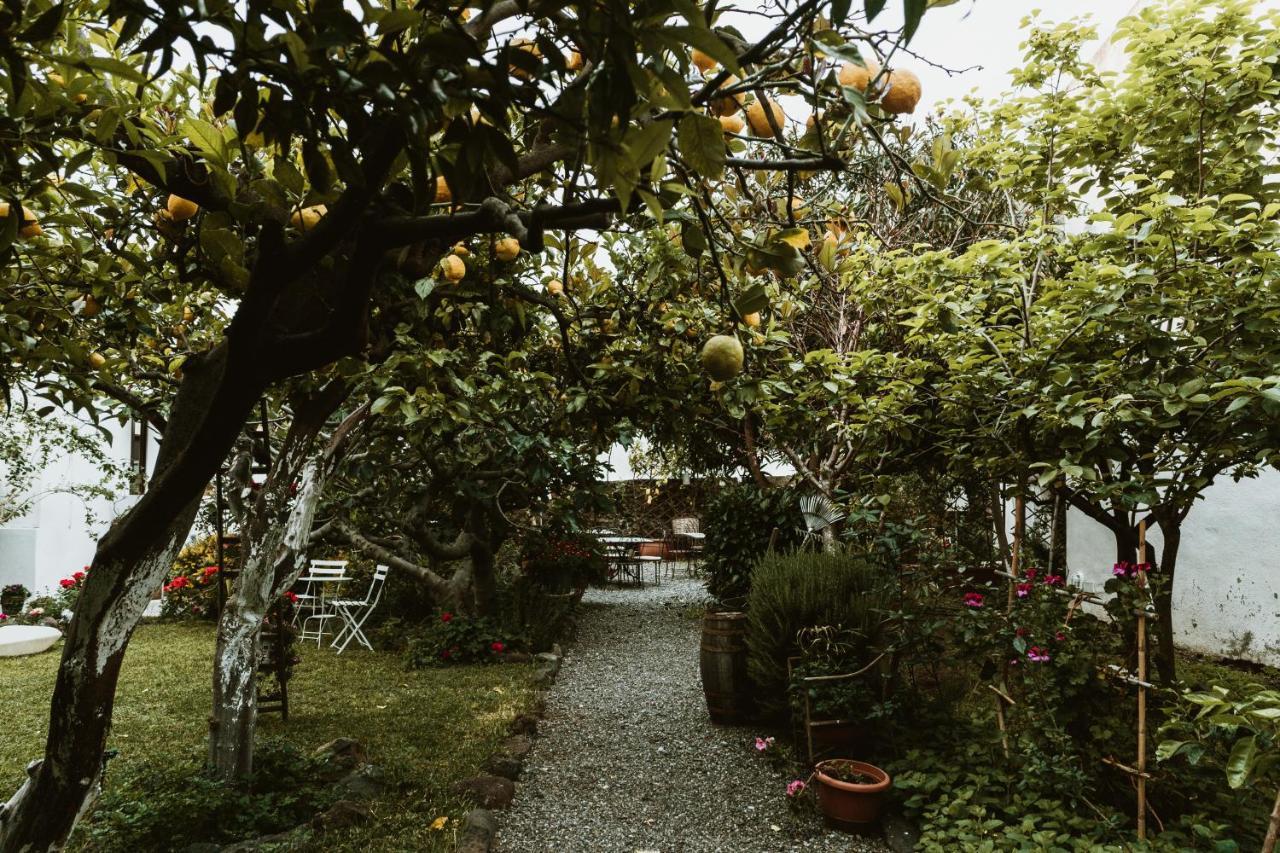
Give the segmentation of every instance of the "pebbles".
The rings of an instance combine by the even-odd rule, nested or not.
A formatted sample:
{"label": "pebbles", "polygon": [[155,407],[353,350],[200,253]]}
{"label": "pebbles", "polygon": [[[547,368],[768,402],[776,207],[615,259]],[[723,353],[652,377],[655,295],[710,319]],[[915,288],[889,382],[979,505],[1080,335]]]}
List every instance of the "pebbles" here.
{"label": "pebbles", "polygon": [[784,795],[787,781],[752,749],[756,731],[746,728],[712,726],[707,715],[698,671],[699,623],[688,614],[706,600],[702,582],[680,578],[655,587],[591,590],[583,600],[576,645],[568,651],[561,674],[549,694],[547,714],[525,764],[515,803],[503,818],[494,849],[507,853],[583,852],[725,853],[779,853],[783,851],[886,851],[879,841],[822,831],[817,815],[791,816]]}

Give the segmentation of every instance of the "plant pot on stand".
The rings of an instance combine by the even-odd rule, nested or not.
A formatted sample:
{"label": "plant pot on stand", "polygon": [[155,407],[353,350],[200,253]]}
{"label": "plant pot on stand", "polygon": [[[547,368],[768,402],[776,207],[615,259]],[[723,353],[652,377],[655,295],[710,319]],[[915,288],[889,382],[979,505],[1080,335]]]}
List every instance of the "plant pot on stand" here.
{"label": "plant pot on stand", "polygon": [[886,771],[869,763],[846,759],[833,759],[817,763],[814,776],[818,782],[818,801],[827,825],[847,832],[864,833],[874,829],[878,823],[892,780]]}

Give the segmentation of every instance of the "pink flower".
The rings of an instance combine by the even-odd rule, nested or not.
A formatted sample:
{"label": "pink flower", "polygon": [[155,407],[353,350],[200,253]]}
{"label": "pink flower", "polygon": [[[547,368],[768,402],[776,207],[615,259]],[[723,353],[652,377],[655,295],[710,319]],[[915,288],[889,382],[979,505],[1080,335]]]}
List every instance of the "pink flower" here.
{"label": "pink flower", "polygon": [[1063,632],[1060,631],[1055,634],[1054,640],[1058,642],[1064,642],[1066,638]]}
{"label": "pink flower", "polygon": [[1133,568],[1132,564],[1125,561],[1114,563],[1112,571],[1115,577],[1124,578],[1129,576]]}
{"label": "pink flower", "polygon": [[1062,587],[1064,584],[1064,579],[1062,575],[1053,574],[1045,576],[1044,584],[1051,587]]}
{"label": "pink flower", "polygon": [[44,615],[44,608],[34,608],[29,611],[28,616],[33,618],[37,618]]}
{"label": "pink flower", "polygon": [[1017,584],[1016,592],[1017,598],[1026,598],[1030,593],[1032,589],[1032,583],[1024,583]]}
{"label": "pink flower", "polygon": [[441,615],[441,621],[447,623],[451,621],[454,615],[450,612],[443,612]]}
{"label": "pink flower", "polygon": [[5,621],[9,618],[6,614],[2,613],[0,613],[0,621]]}
{"label": "pink flower", "polygon": [[755,748],[759,751],[763,752],[773,746],[775,741],[774,737],[765,737],[767,738],[755,737]]}
{"label": "pink flower", "polygon": [[985,597],[981,594],[976,592],[968,592],[964,594],[962,601],[964,606],[972,608],[982,608]]}
{"label": "pink flower", "polygon": [[505,650],[505,646],[501,641],[496,641],[490,644],[490,648],[493,652],[497,653],[501,653]]}
{"label": "pink flower", "polygon": [[1027,658],[1033,662],[1042,663],[1050,660],[1050,656],[1047,650],[1037,646],[1031,646],[1027,651]]}
{"label": "pink flower", "polygon": [[806,783],[802,780],[797,779],[788,783],[786,790],[787,797],[794,798],[804,793],[806,789]]}

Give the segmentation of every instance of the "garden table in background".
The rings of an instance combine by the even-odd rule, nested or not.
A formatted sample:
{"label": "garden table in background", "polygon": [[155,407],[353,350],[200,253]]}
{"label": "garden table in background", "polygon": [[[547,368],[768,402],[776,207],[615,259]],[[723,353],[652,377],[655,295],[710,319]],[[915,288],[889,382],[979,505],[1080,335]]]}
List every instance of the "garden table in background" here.
{"label": "garden table in background", "polygon": [[639,545],[652,541],[651,538],[627,535],[604,535],[597,538],[605,546],[608,560],[611,567],[610,580],[625,578],[633,581],[636,585],[643,586],[641,571],[642,566],[647,560],[632,553]]}
{"label": "garden table in background", "polygon": [[[318,647],[322,644],[328,621],[339,617],[329,605],[328,601],[339,597],[342,585],[352,578],[345,573],[346,561],[330,561],[328,566],[319,565],[324,561],[314,561],[307,574],[299,577],[297,583],[304,584],[300,598],[304,603],[300,606],[310,612],[301,620],[300,640],[316,640]],[[317,623],[314,632],[307,627],[313,620]]]}

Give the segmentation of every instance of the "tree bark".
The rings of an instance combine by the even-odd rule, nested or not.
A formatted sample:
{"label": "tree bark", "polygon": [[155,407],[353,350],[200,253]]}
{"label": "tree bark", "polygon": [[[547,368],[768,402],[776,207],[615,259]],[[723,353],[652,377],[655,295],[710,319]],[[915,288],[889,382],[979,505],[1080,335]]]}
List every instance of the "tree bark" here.
{"label": "tree bark", "polygon": [[[273,471],[242,527],[245,553],[234,590],[220,618],[214,661],[212,711],[210,716],[209,763],[218,777],[227,780],[243,779],[252,773],[257,709],[257,660],[261,626],[272,604],[290,588],[304,569],[316,511],[328,475],[347,447],[351,429],[367,415],[367,406],[361,406],[343,421],[326,447],[317,448],[317,439],[326,421],[351,392],[347,385],[335,382],[300,406]],[[296,497],[290,495],[294,482],[300,483]]]}
{"label": "tree bark", "polygon": [[44,759],[29,768],[29,778],[0,812],[0,852],[41,851],[61,848],[81,814],[91,805],[99,786],[105,745],[110,729],[116,686],[127,643],[154,591],[158,588],[191,530],[202,490],[238,434],[260,392],[260,387],[226,381],[231,358],[225,343],[189,367],[172,409],[150,488],[130,511],[118,519],[100,541],[68,629],[54,690]]}
{"label": "tree bark", "polygon": [[1177,558],[1180,545],[1181,529],[1181,519],[1175,515],[1169,516],[1161,512],[1156,518],[1163,540],[1159,565],[1153,567],[1153,573],[1160,578],[1160,585],[1152,597],[1156,616],[1155,634],[1156,638],[1156,665],[1162,684],[1169,686],[1176,682],[1176,656],[1172,602]]}

